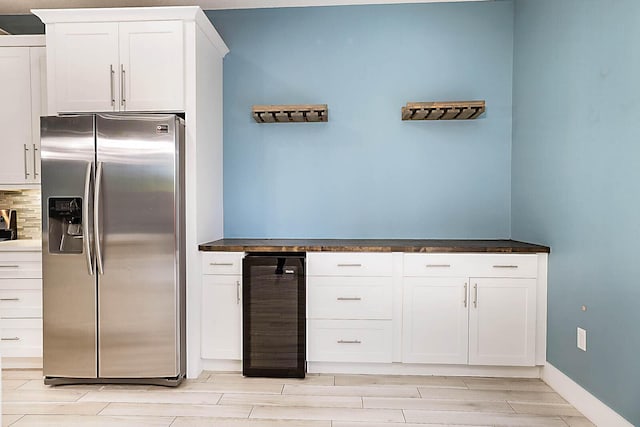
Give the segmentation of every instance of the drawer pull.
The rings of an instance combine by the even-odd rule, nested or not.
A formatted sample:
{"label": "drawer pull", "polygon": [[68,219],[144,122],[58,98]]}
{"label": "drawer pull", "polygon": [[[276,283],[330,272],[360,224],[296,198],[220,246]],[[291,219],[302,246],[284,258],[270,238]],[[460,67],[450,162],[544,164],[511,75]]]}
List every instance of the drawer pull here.
{"label": "drawer pull", "polygon": [[359,301],[363,299],[360,297],[337,297],[337,300],[340,301]]}
{"label": "drawer pull", "polygon": [[518,267],[518,265],[493,265],[493,268],[513,269],[517,269]]}
{"label": "drawer pull", "polygon": [[426,267],[429,268],[449,268],[452,266],[449,264],[427,264]]}
{"label": "drawer pull", "polygon": [[3,341],[18,341],[21,339],[18,337],[2,337],[0,340]]}
{"label": "drawer pull", "polygon": [[362,267],[362,264],[360,263],[348,263],[344,264],[337,264],[338,267]]}
{"label": "drawer pull", "polygon": [[338,340],[337,343],[340,344],[361,344],[361,341],[359,340]]}
{"label": "drawer pull", "polygon": [[0,298],[0,301],[20,301],[20,298],[16,297],[12,298]]}
{"label": "drawer pull", "polygon": [[19,268],[19,265],[0,265],[0,268]]}
{"label": "drawer pull", "polygon": [[209,265],[214,266],[233,266],[233,263],[225,263],[211,262],[213,263],[209,263]]}

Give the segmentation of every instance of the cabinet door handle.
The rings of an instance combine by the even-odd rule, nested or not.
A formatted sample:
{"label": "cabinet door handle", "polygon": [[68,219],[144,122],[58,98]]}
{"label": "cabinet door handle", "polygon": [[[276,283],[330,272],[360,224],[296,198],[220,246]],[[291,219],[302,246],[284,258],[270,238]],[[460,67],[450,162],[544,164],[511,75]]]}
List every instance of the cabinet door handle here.
{"label": "cabinet door handle", "polygon": [[337,264],[338,267],[362,267],[362,264],[360,263],[347,263],[343,264]]}
{"label": "cabinet door handle", "polygon": [[2,337],[0,340],[3,341],[19,341],[20,339],[20,337]]}
{"label": "cabinet door handle", "polygon": [[361,341],[359,340],[338,340],[337,343],[340,344],[361,344]]}
{"label": "cabinet door handle", "polygon": [[29,175],[30,175],[28,171],[28,154],[29,148],[28,150],[27,144],[24,144],[24,165],[25,175],[25,179],[28,179]]}
{"label": "cabinet door handle", "polygon": [[359,301],[363,299],[360,297],[337,297],[337,300],[340,301]]}
{"label": "cabinet door handle", "polygon": [[466,282],[464,285],[464,307],[466,308],[468,304],[468,285]]}
{"label": "cabinet door handle", "polygon": [[37,153],[38,149],[36,145],[37,144],[33,144],[33,166],[34,178],[37,178],[38,174],[39,176],[37,165],[38,164],[37,159]]}
{"label": "cabinet door handle", "polygon": [[474,308],[477,308],[477,301],[478,297],[477,284],[474,284],[474,298],[473,305],[474,303]]}
{"label": "cabinet door handle", "polygon": [[20,301],[20,298],[16,297],[12,298],[0,298],[0,301]]}
{"label": "cabinet door handle", "polygon": [[126,102],[125,95],[125,83],[126,85],[125,76],[125,70],[123,65],[121,63],[121,106],[124,107]]}
{"label": "cabinet door handle", "polygon": [[452,266],[449,264],[427,264],[426,267],[429,268],[449,268]]}
{"label": "cabinet door handle", "polygon": [[115,72],[113,66],[113,64],[110,64],[110,88],[111,102],[111,106],[114,107],[115,105],[115,91],[114,87],[115,85],[114,81],[115,77]]}
{"label": "cabinet door handle", "polygon": [[19,265],[0,265],[0,268],[19,268]]}
{"label": "cabinet door handle", "polygon": [[236,281],[236,286],[237,304],[241,303],[240,302],[240,280]]}
{"label": "cabinet door handle", "polygon": [[234,264],[232,263],[224,263],[212,262],[208,264],[212,266],[231,266]]}
{"label": "cabinet door handle", "polygon": [[493,265],[493,268],[511,269],[517,269],[518,267],[518,265]]}

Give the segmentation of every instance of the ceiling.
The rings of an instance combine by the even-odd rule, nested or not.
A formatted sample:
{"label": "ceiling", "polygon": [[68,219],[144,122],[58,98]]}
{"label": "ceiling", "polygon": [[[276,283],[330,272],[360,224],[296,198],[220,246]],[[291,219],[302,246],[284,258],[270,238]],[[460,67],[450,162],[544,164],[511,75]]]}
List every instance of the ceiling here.
{"label": "ceiling", "polygon": [[464,1],[492,1],[490,0],[0,0],[0,14],[29,14],[31,9],[44,8],[72,8],[95,7],[130,7],[139,6],[143,7],[156,6],[186,6],[198,5],[203,9],[234,9],[257,8],[284,7],[320,6],[343,5],[370,4],[405,3],[457,2]]}

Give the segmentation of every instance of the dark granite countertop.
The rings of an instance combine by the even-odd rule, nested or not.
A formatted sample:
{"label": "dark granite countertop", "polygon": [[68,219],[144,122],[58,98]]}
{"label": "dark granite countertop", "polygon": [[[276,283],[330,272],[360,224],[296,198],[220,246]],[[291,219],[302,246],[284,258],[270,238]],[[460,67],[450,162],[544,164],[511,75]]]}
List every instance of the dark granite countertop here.
{"label": "dark granite countertop", "polygon": [[512,240],[454,240],[432,239],[237,239],[223,239],[198,245],[200,251],[258,252],[304,252],[311,251],[334,252],[392,252],[451,253],[455,252],[496,253],[550,253],[550,248],[545,246]]}

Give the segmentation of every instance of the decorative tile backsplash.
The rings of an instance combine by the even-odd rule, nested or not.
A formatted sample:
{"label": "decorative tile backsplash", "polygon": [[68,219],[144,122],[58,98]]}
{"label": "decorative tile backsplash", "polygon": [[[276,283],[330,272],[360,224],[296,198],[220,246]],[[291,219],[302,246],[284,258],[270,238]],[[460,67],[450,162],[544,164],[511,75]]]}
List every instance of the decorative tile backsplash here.
{"label": "decorative tile backsplash", "polygon": [[18,239],[41,239],[41,190],[0,190],[0,209],[16,209],[17,215]]}

